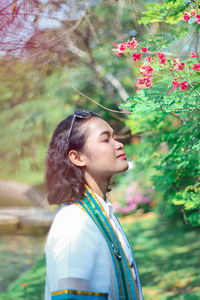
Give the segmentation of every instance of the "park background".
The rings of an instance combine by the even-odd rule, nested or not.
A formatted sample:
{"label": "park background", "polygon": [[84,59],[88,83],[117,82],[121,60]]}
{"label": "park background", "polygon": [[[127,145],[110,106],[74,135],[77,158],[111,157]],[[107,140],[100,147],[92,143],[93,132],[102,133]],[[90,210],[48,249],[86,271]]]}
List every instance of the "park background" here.
{"label": "park background", "polygon": [[167,0],[156,1],[118,0],[101,1],[35,0],[2,0],[0,4],[0,123],[0,161],[1,165],[0,178],[0,299],[43,299],[45,279],[45,263],[43,253],[47,231],[57,207],[48,207],[45,196],[45,160],[51,135],[57,124],[76,109],[94,110],[110,123],[117,134],[118,139],[124,143],[130,166],[128,172],[113,179],[110,198],[130,241],[138,266],[144,293],[144,299],[200,299],[199,251],[200,199],[200,169],[199,165],[200,137],[200,71],[199,59],[200,55],[200,12],[199,1]]}

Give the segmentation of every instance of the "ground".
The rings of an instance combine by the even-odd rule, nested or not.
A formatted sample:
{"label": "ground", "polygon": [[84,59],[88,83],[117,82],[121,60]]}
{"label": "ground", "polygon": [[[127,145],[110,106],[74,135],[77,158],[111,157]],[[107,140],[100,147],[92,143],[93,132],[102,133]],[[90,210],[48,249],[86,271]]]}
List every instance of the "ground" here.
{"label": "ground", "polygon": [[[144,296],[144,300],[165,300],[170,299],[187,300],[200,299],[200,275],[199,271],[200,267],[199,248],[200,234],[200,230],[188,227],[182,221],[178,220],[169,222],[161,219],[154,212],[142,215],[131,215],[124,218],[119,218],[131,244],[139,270]],[[9,286],[9,290],[5,293],[0,295],[0,300],[11,300],[15,299],[22,300],[43,300],[43,296],[45,279],[45,261],[41,251],[40,255],[41,257],[33,269],[23,274]]]}

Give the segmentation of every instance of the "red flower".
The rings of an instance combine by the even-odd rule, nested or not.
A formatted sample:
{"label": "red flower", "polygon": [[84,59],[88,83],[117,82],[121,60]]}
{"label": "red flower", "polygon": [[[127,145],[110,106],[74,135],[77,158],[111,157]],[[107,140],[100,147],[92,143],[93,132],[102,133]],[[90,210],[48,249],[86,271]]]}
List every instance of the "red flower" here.
{"label": "red flower", "polygon": [[197,23],[200,24],[200,14],[198,14],[197,16],[196,14]]}
{"label": "red flower", "polygon": [[134,53],[132,56],[135,62],[138,60],[139,62],[141,59],[141,53]]}
{"label": "red flower", "polygon": [[153,61],[152,57],[148,57],[145,59],[151,63],[153,62]]}
{"label": "red flower", "polygon": [[195,63],[192,68],[194,69],[192,70],[199,71],[200,71],[200,63]]}
{"label": "red flower", "polygon": [[140,77],[136,80],[138,80],[138,84],[140,84],[140,85],[145,83],[145,78],[144,77]]}
{"label": "red flower", "polygon": [[187,13],[189,12],[184,12],[183,20],[187,22],[190,18],[189,14]]}
{"label": "red flower", "polygon": [[128,41],[127,43],[127,47],[133,50],[137,48],[138,44],[138,43],[135,39],[134,37],[132,40],[133,41]]}
{"label": "red flower", "polygon": [[179,82],[175,80],[172,81],[173,87],[172,89],[175,89],[179,87]]}
{"label": "red flower", "polygon": [[182,91],[184,91],[186,88],[187,90],[188,84],[186,80],[182,82],[181,81],[180,86]]}
{"label": "red flower", "polygon": [[161,60],[160,58],[160,64],[165,64],[166,60],[166,58],[162,58]]}
{"label": "red flower", "polygon": [[141,85],[145,84],[146,87],[152,88],[152,77],[150,76],[146,76],[148,77],[139,77],[138,80],[138,84]]}
{"label": "red flower", "polygon": [[191,52],[191,58],[196,58],[198,56],[193,52]]}
{"label": "red flower", "polygon": [[120,51],[124,51],[126,48],[126,43],[121,43],[123,44],[119,44],[118,47],[118,48]]}
{"label": "red flower", "polygon": [[166,57],[166,55],[164,53],[160,52],[157,53],[157,54],[160,60],[161,59]]}
{"label": "red flower", "polygon": [[142,52],[144,52],[144,53],[148,51],[148,48],[144,47],[141,47]]}
{"label": "red flower", "polygon": [[184,70],[185,64],[186,63],[181,63],[177,62],[173,64],[174,68],[178,71],[179,70]]}
{"label": "red flower", "polygon": [[143,65],[140,69],[141,73],[143,73],[143,76],[152,76],[152,71],[154,70],[151,66],[147,65]]}
{"label": "red flower", "polygon": [[165,64],[166,60],[165,56],[166,57],[167,56],[163,53],[159,52],[156,54],[158,55],[160,64]]}
{"label": "red flower", "polygon": [[149,75],[147,78],[146,76],[145,85],[147,87],[152,88],[152,83],[151,85],[152,79],[151,75],[150,77]]}
{"label": "red flower", "polygon": [[112,45],[116,48],[118,48],[113,50],[114,51],[116,51],[118,56],[122,56],[120,55],[124,54],[124,49],[125,51],[127,47],[127,43],[126,42],[119,44],[113,43],[112,41]]}
{"label": "red flower", "polygon": [[[166,92],[169,93],[173,91],[173,90],[178,88],[179,86],[179,82],[176,80],[174,80],[172,81],[173,87],[169,90]],[[174,77],[174,79],[175,79],[175,78]]]}
{"label": "red flower", "polygon": [[191,9],[190,11],[190,15],[193,16],[195,16],[196,12],[196,10],[195,9]]}

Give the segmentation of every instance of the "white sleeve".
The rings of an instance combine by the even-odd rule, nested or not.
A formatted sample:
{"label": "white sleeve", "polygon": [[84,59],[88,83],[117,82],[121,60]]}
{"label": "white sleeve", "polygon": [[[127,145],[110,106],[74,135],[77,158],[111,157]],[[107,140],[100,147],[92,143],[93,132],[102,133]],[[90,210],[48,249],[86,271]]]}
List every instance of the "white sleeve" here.
{"label": "white sleeve", "polygon": [[58,282],[61,282],[67,278],[75,278],[83,280],[90,281],[96,258],[98,252],[99,236],[96,232],[96,226],[86,213],[82,211],[79,207],[73,207],[69,209],[66,206],[58,215],[55,219],[50,234],[50,243],[47,243],[46,251],[47,257],[51,262],[51,269],[55,274]]}
{"label": "white sleeve", "polygon": [[68,289],[80,290],[84,291],[88,291],[90,287],[89,282],[88,280],[77,278],[63,278],[58,281],[58,288],[59,290]]}

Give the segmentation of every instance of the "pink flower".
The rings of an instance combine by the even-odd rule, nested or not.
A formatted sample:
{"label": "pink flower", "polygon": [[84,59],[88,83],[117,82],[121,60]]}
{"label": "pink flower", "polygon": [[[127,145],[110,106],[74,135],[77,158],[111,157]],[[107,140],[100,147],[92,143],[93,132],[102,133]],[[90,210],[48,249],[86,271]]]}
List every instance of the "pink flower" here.
{"label": "pink flower", "polygon": [[125,198],[125,202],[128,204],[131,204],[133,201],[133,196],[129,196]]}
{"label": "pink flower", "polygon": [[196,12],[196,10],[195,9],[191,9],[190,11],[190,15],[193,16],[195,16]]}
{"label": "pink flower", "polygon": [[113,42],[111,42],[114,47],[118,48],[118,44],[117,44]]}
{"label": "pink flower", "polygon": [[132,56],[135,62],[138,60],[139,62],[141,59],[141,53],[134,53]]}
{"label": "pink flower", "polygon": [[124,52],[127,48],[127,42],[124,42],[120,44],[117,44],[112,42],[112,45],[116,48],[118,48],[113,50],[116,51],[118,56],[122,56],[120,55],[124,54]]}
{"label": "pink flower", "polygon": [[120,51],[124,51],[126,48],[126,43],[121,43],[123,44],[119,44],[118,47],[118,48]]}
{"label": "pink flower", "polygon": [[166,58],[162,58],[161,60],[160,58],[160,64],[165,64],[166,60]]}
{"label": "pink flower", "polygon": [[174,80],[172,81],[173,87],[169,90],[166,92],[169,93],[173,91],[173,90],[178,88],[179,86],[179,82],[176,80]]}
{"label": "pink flower", "polygon": [[117,54],[117,56],[120,56],[124,54],[122,51],[118,51]]}
{"label": "pink flower", "polygon": [[141,47],[142,52],[144,52],[144,53],[148,51],[148,48],[144,47]]}
{"label": "pink flower", "polygon": [[153,61],[152,57],[148,57],[145,59],[151,63],[153,62]]}
{"label": "pink flower", "polygon": [[135,195],[134,200],[135,203],[142,203],[143,202],[143,198],[140,194],[136,194],[138,195]]}
{"label": "pink flower", "polygon": [[191,52],[191,58],[196,58],[198,56],[193,52]]}
{"label": "pink flower", "polygon": [[137,205],[134,203],[133,203],[129,205],[122,208],[121,208],[120,212],[123,214],[126,214],[132,211],[137,209]]}
{"label": "pink flower", "polygon": [[141,73],[143,73],[143,76],[152,76],[152,71],[154,70],[153,67],[152,67],[148,65],[143,65],[140,69]]}
{"label": "pink flower", "polygon": [[164,53],[160,52],[157,53],[157,54],[160,60],[161,59],[166,57],[166,55]]}
{"label": "pink flower", "polygon": [[138,84],[141,85],[145,83],[145,78],[144,77],[140,77],[136,80],[138,80]]}
{"label": "pink flower", "polygon": [[147,203],[151,201],[151,197],[143,197],[143,203]]}
{"label": "pink flower", "polygon": [[164,53],[160,52],[158,52],[157,55],[158,55],[160,64],[165,64],[166,60],[165,56],[166,58],[166,55]]}
{"label": "pink flower", "polygon": [[182,91],[186,90],[188,86],[188,84],[186,80],[182,82],[181,81],[180,86]]}
{"label": "pink flower", "polygon": [[138,187],[138,183],[137,182],[133,182],[130,186],[126,188],[125,193],[129,195],[133,195],[131,194],[135,192],[135,191]]}
{"label": "pink flower", "polygon": [[146,77],[145,86],[151,88],[152,88],[152,77],[148,76],[150,77]]}
{"label": "pink flower", "polygon": [[200,63],[195,63],[192,68],[194,69],[192,70],[199,71],[200,71]]}
{"label": "pink flower", "polygon": [[190,18],[190,14],[189,16],[188,12],[184,12],[183,20],[187,22]]}
{"label": "pink flower", "polygon": [[173,87],[173,89],[175,89],[179,87],[179,82],[175,80],[172,81]]}
{"label": "pink flower", "polygon": [[141,85],[145,84],[146,87],[150,87],[151,89],[152,85],[152,77],[151,76],[148,76],[144,77],[139,77],[138,80],[138,84]]}
{"label": "pink flower", "polygon": [[197,23],[200,24],[200,14],[198,14],[197,16],[196,14]]}
{"label": "pink flower", "polygon": [[117,212],[119,212],[121,208],[118,202],[117,201],[113,203],[113,210]]}
{"label": "pink flower", "polygon": [[128,41],[127,43],[127,47],[133,50],[137,48],[138,44],[138,43],[135,39],[134,37],[132,40],[133,41]]}
{"label": "pink flower", "polygon": [[178,71],[179,70],[184,70],[185,65],[186,64],[182,62],[182,63],[177,62],[173,64],[174,68]]}

